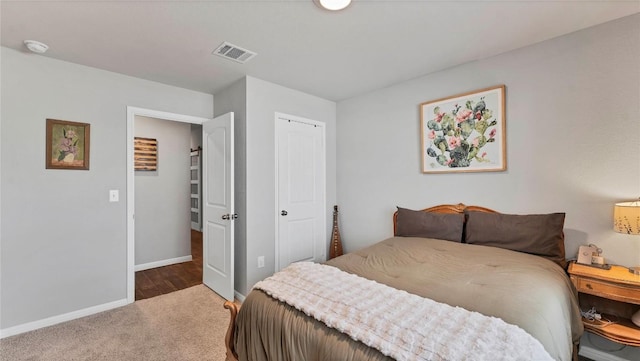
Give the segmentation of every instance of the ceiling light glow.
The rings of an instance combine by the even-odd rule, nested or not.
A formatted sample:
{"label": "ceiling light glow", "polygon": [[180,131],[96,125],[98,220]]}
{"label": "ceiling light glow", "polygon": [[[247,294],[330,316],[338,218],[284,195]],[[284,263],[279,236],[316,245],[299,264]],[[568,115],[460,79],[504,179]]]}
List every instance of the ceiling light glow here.
{"label": "ceiling light glow", "polygon": [[351,1],[352,0],[314,0],[315,3],[325,9],[333,11],[341,10],[345,8],[350,5]]}

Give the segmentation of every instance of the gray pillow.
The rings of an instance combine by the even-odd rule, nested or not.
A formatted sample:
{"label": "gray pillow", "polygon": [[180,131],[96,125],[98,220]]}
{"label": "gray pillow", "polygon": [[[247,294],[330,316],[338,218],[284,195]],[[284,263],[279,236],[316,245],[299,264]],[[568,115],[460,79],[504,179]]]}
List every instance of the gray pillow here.
{"label": "gray pillow", "polygon": [[536,255],[549,259],[565,268],[566,264],[565,255],[563,227],[564,225],[565,213],[561,213],[526,215],[515,215],[494,213],[474,212],[467,212],[467,218],[465,230],[465,242],[471,244],[490,246],[513,250]]}
{"label": "gray pillow", "polygon": [[464,225],[464,214],[449,214],[417,211],[398,207],[395,236],[433,238],[457,242],[461,242]]}

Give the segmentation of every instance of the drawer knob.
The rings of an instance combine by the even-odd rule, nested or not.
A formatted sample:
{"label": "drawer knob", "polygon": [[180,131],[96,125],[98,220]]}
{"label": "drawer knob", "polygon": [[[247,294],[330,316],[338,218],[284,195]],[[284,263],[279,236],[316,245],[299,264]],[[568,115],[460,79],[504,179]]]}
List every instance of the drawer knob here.
{"label": "drawer knob", "polygon": [[592,290],[593,288],[591,284],[587,283],[586,286],[588,289]]}

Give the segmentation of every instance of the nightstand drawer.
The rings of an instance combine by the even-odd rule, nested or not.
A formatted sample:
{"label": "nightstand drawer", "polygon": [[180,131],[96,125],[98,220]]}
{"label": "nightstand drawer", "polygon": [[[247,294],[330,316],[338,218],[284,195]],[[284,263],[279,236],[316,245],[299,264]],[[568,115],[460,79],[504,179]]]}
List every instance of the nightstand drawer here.
{"label": "nightstand drawer", "polygon": [[605,297],[628,303],[640,304],[640,292],[638,288],[628,287],[624,285],[614,284],[591,279],[587,279],[581,277],[577,279],[577,291],[598,296]]}

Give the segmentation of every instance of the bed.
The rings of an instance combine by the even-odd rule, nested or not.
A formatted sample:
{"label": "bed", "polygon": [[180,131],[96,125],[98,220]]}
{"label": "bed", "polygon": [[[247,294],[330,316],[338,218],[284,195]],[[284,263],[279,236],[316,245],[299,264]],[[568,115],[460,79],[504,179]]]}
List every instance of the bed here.
{"label": "bed", "polygon": [[[535,215],[505,215],[484,207],[459,205],[437,205],[417,212],[401,208],[393,214],[394,236],[368,247],[327,261],[323,267],[392,289],[416,301],[433,302],[438,306],[455,308],[515,327],[540,344],[553,360],[577,360],[577,345],[583,330],[576,292],[565,271],[563,223],[565,214]],[[464,336],[452,336],[445,340],[429,341],[449,335],[449,328],[464,329],[468,327],[464,318],[446,327],[439,324],[420,336],[420,342],[436,342],[441,349],[467,348],[481,350],[466,356],[449,356],[407,357],[396,357],[384,347],[371,347],[367,341],[342,332],[342,328],[309,316],[309,312],[276,299],[276,295],[254,287],[240,308],[236,303],[227,302],[224,307],[230,310],[231,318],[226,338],[227,360],[342,360],[346,361],[412,359],[459,359],[488,360],[511,359],[492,348],[484,351]],[[402,311],[401,316],[394,315],[390,323],[425,326],[427,317],[409,309]],[[318,303],[342,302],[341,297],[334,297]],[[399,308],[410,304],[401,301],[394,304]],[[492,328],[478,333],[489,334]],[[515,341],[506,339],[507,346]]]}

